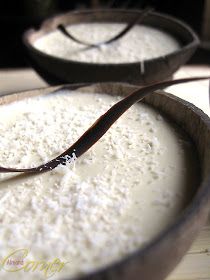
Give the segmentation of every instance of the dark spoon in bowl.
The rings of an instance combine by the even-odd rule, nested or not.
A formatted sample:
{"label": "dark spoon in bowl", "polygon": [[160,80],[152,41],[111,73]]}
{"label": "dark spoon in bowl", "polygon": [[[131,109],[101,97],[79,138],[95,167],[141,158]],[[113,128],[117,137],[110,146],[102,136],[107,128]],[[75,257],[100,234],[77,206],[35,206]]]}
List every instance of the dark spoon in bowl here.
{"label": "dark spoon in bowl", "polygon": [[143,10],[140,15],[137,16],[134,20],[127,24],[125,28],[116,35],[113,37],[105,41],[95,44],[89,43],[77,38],[69,32],[63,24],[59,24],[57,27],[58,30],[62,32],[66,37],[77,43],[81,44],[90,48],[97,48],[101,46],[102,45],[106,45],[112,43],[117,40],[124,36],[127,33],[138,23],[142,22],[145,17],[151,12],[154,10],[151,8],[147,8]]}
{"label": "dark spoon in bowl", "polygon": [[0,167],[0,173],[22,172],[27,173],[38,172],[44,172],[49,171],[53,169],[59,165],[65,165],[68,163],[72,162],[83,154],[97,142],[108,130],[119,117],[124,113],[134,104],[141,100],[146,96],[152,93],[157,90],[170,86],[182,83],[191,82],[199,80],[210,79],[210,77],[200,77],[186,78],[175,80],[171,80],[157,83],[135,90],[114,105],[105,113],[98,118],[95,122],[76,142],[60,155],[44,164],[31,168],[18,168]]}

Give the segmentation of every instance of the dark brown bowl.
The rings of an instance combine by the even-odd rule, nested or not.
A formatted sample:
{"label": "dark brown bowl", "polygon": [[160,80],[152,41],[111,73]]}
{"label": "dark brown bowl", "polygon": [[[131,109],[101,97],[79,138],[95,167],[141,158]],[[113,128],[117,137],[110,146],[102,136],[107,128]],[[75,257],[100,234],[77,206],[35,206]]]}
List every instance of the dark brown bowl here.
{"label": "dark brown bowl", "polygon": [[199,44],[199,39],[189,26],[179,20],[169,16],[153,12],[144,20],[144,24],[164,30],[176,38],[181,44],[182,48],[165,56],[144,61],[144,73],[140,73],[140,62],[112,64],[102,64],[81,62],[73,61],[52,56],[38,50],[34,46],[34,41],[48,33],[56,29],[57,25],[61,23],[66,24],[72,24],[84,22],[130,22],[141,12],[137,10],[105,9],[107,10],[90,10],[75,12],[70,12],[60,15],[58,15],[44,21],[39,30],[30,29],[23,34],[23,42],[26,48],[30,62],[34,68],[49,84],[68,83],[93,82],[124,82],[142,85],[166,79],[171,76],[174,72],[190,58]]}
{"label": "dark brown bowl", "polygon": [[[210,209],[210,119],[200,110],[193,105],[169,94],[159,92],[146,97],[144,101],[162,112],[172,121],[180,127],[190,136],[194,143],[195,150],[198,152],[201,177],[200,182],[193,191],[193,195],[184,210],[174,223],[142,249],[136,248],[135,252],[130,254],[121,261],[112,264],[97,271],[76,279],[79,280],[163,280],[175,267],[187,251],[200,230],[205,223]],[[51,93],[57,90],[62,89],[79,90],[79,91],[126,95],[133,91],[136,87],[123,84],[102,83],[88,86],[75,85],[59,86],[19,93],[0,97],[0,104],[8,103],[28,97]]]}

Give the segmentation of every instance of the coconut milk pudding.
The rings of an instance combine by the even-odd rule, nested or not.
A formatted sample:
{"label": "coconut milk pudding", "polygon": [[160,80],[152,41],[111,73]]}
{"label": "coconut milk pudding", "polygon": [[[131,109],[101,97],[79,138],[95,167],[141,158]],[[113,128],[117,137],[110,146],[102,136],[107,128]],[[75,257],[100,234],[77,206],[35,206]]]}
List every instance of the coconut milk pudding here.
{"label": "coconut milk pudding", "polygon": [[[110,44],[104,45],[98,48],[87,48],[87,47],[77,43],[68,38],[59,31],[54,31],[42,37],[35,41],[34,46],[39,50],[53,56],[70,60],[93,63],[125,63],[142,61],[167,55],[179,49],[180,45],[178,41],[169,34],[161,30],[152,27],[141,25],[136,25],[124,36],[118,40]],[[67,26],[67,30],[77,38],[87,42],[95,44],[110,39],[124,29],[126,25],[122,23],[81,23]]]}
{"label": "coconut milk pudding", "polygon": [[[156,110],[142,103],[138,103],[126,112],[92,148],[76,161],[65,166],[60,166],[46,173],[30,175],[0,174],[0,190],[1,214],[0,241],[1,279],[11,279],[11,271],[15,269],[15,279],[45,279],[50,276],[55,279],[67,276],[75,277],[102,267],[118,260],[146,244],[175,220],[184,208],[197,181],[196,155],[188,138]],[[29,167],[36,166],[49,160],[61,153],[77,140],[94,121],[122,97],[103,94],[80,92],[70,92],[66,90],[55,94],[30,98],[0,106],[1,157],[0,165],[12,167]]]}

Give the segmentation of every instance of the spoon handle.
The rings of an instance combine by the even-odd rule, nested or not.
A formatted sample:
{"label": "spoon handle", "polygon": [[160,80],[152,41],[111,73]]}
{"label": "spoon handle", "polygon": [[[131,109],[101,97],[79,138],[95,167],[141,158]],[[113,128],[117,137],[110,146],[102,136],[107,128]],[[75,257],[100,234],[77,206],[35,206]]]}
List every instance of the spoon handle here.
{"label": "spoon handle", "polygon": [[146,96],[152,93],[157,90],[170,86],[177,84],[207,79],[210,79],[210,75],[205,77],[197,77],[166,81],[157,83],[138,89],[134,91],[129,95],[124,98],[111,107],[106,113],[99,117],[93,125],[68,149],[58,156],[44,164],[38,166],[38,167],[22,169],[24,168],[14,168],[0,167],[0,172],[4,173],[19,172],[23,172],[27,173],[32,172],[44,172],[52,170],[60,164],[65,165],[79,157],[92,147],[108,130],[120,116],[130,108],[134,104],[141,100]]}

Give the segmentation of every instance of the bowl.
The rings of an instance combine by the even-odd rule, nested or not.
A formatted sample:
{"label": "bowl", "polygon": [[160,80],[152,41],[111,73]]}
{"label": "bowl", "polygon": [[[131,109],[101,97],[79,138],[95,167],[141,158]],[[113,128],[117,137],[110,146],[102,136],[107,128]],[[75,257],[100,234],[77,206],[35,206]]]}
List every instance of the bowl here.
{"label": "bowl", "polygon": [[144,61],[144,74],[140,70],[140,62],[111,64],[109,63],[105,64],[81,62],[59,58],[40,51],[34,46],[34,42],[46,34],[56,29],[59,24],[69,25],[78,23],[99,22],[127,23],[134,20],[140,12],[139,10],[106,9],[104,10],[88,10],[76,12],[69,12],[64,14],[58,15],[44,21],[38,30],[32,29],[26,31],[23,36],[23,41],[30,63],[46,82],[52,85],[63,83],[100,82],[125,82],[133,84],[143,85],[166,79],[171,76],[181,65],[185,64],[192,55],[199,44],[199,39],[189,26],[179,20],[167,15],[151,12],[144,20],[144,24],[153,27],[163,30],[177,38],[181,45],[180,49],[164,56]]}
{"label": "bowl", "polygon": [[[170,227],[165,230],[143,248],[136,248],[135,252],[128,255],[122,260],[101,269],[76,279],[81,280],[98,280],[102,279],[127,280],[131,279],[158,280],[164,279],[176,266],[189,248],[199,231],[205,223],[210,209],[210,147],[209,143],[210,139],[210,119],[202,111],[191,104],[162,91],[151,94],[142,101],[156,108],[185,131],[193,141],[199,157],[200,177],[200,182],[196,187],[186,207],[176,221],[174,221]],[[121,83],[100,83],[91,85],[80,84],[72,85],[66,85],[18,93],[0,97],[0,105],[28,97],[47,94],[63,89],[77,90],[89,92],[108,93],[122,95],[127,95],[137,87]]]}

